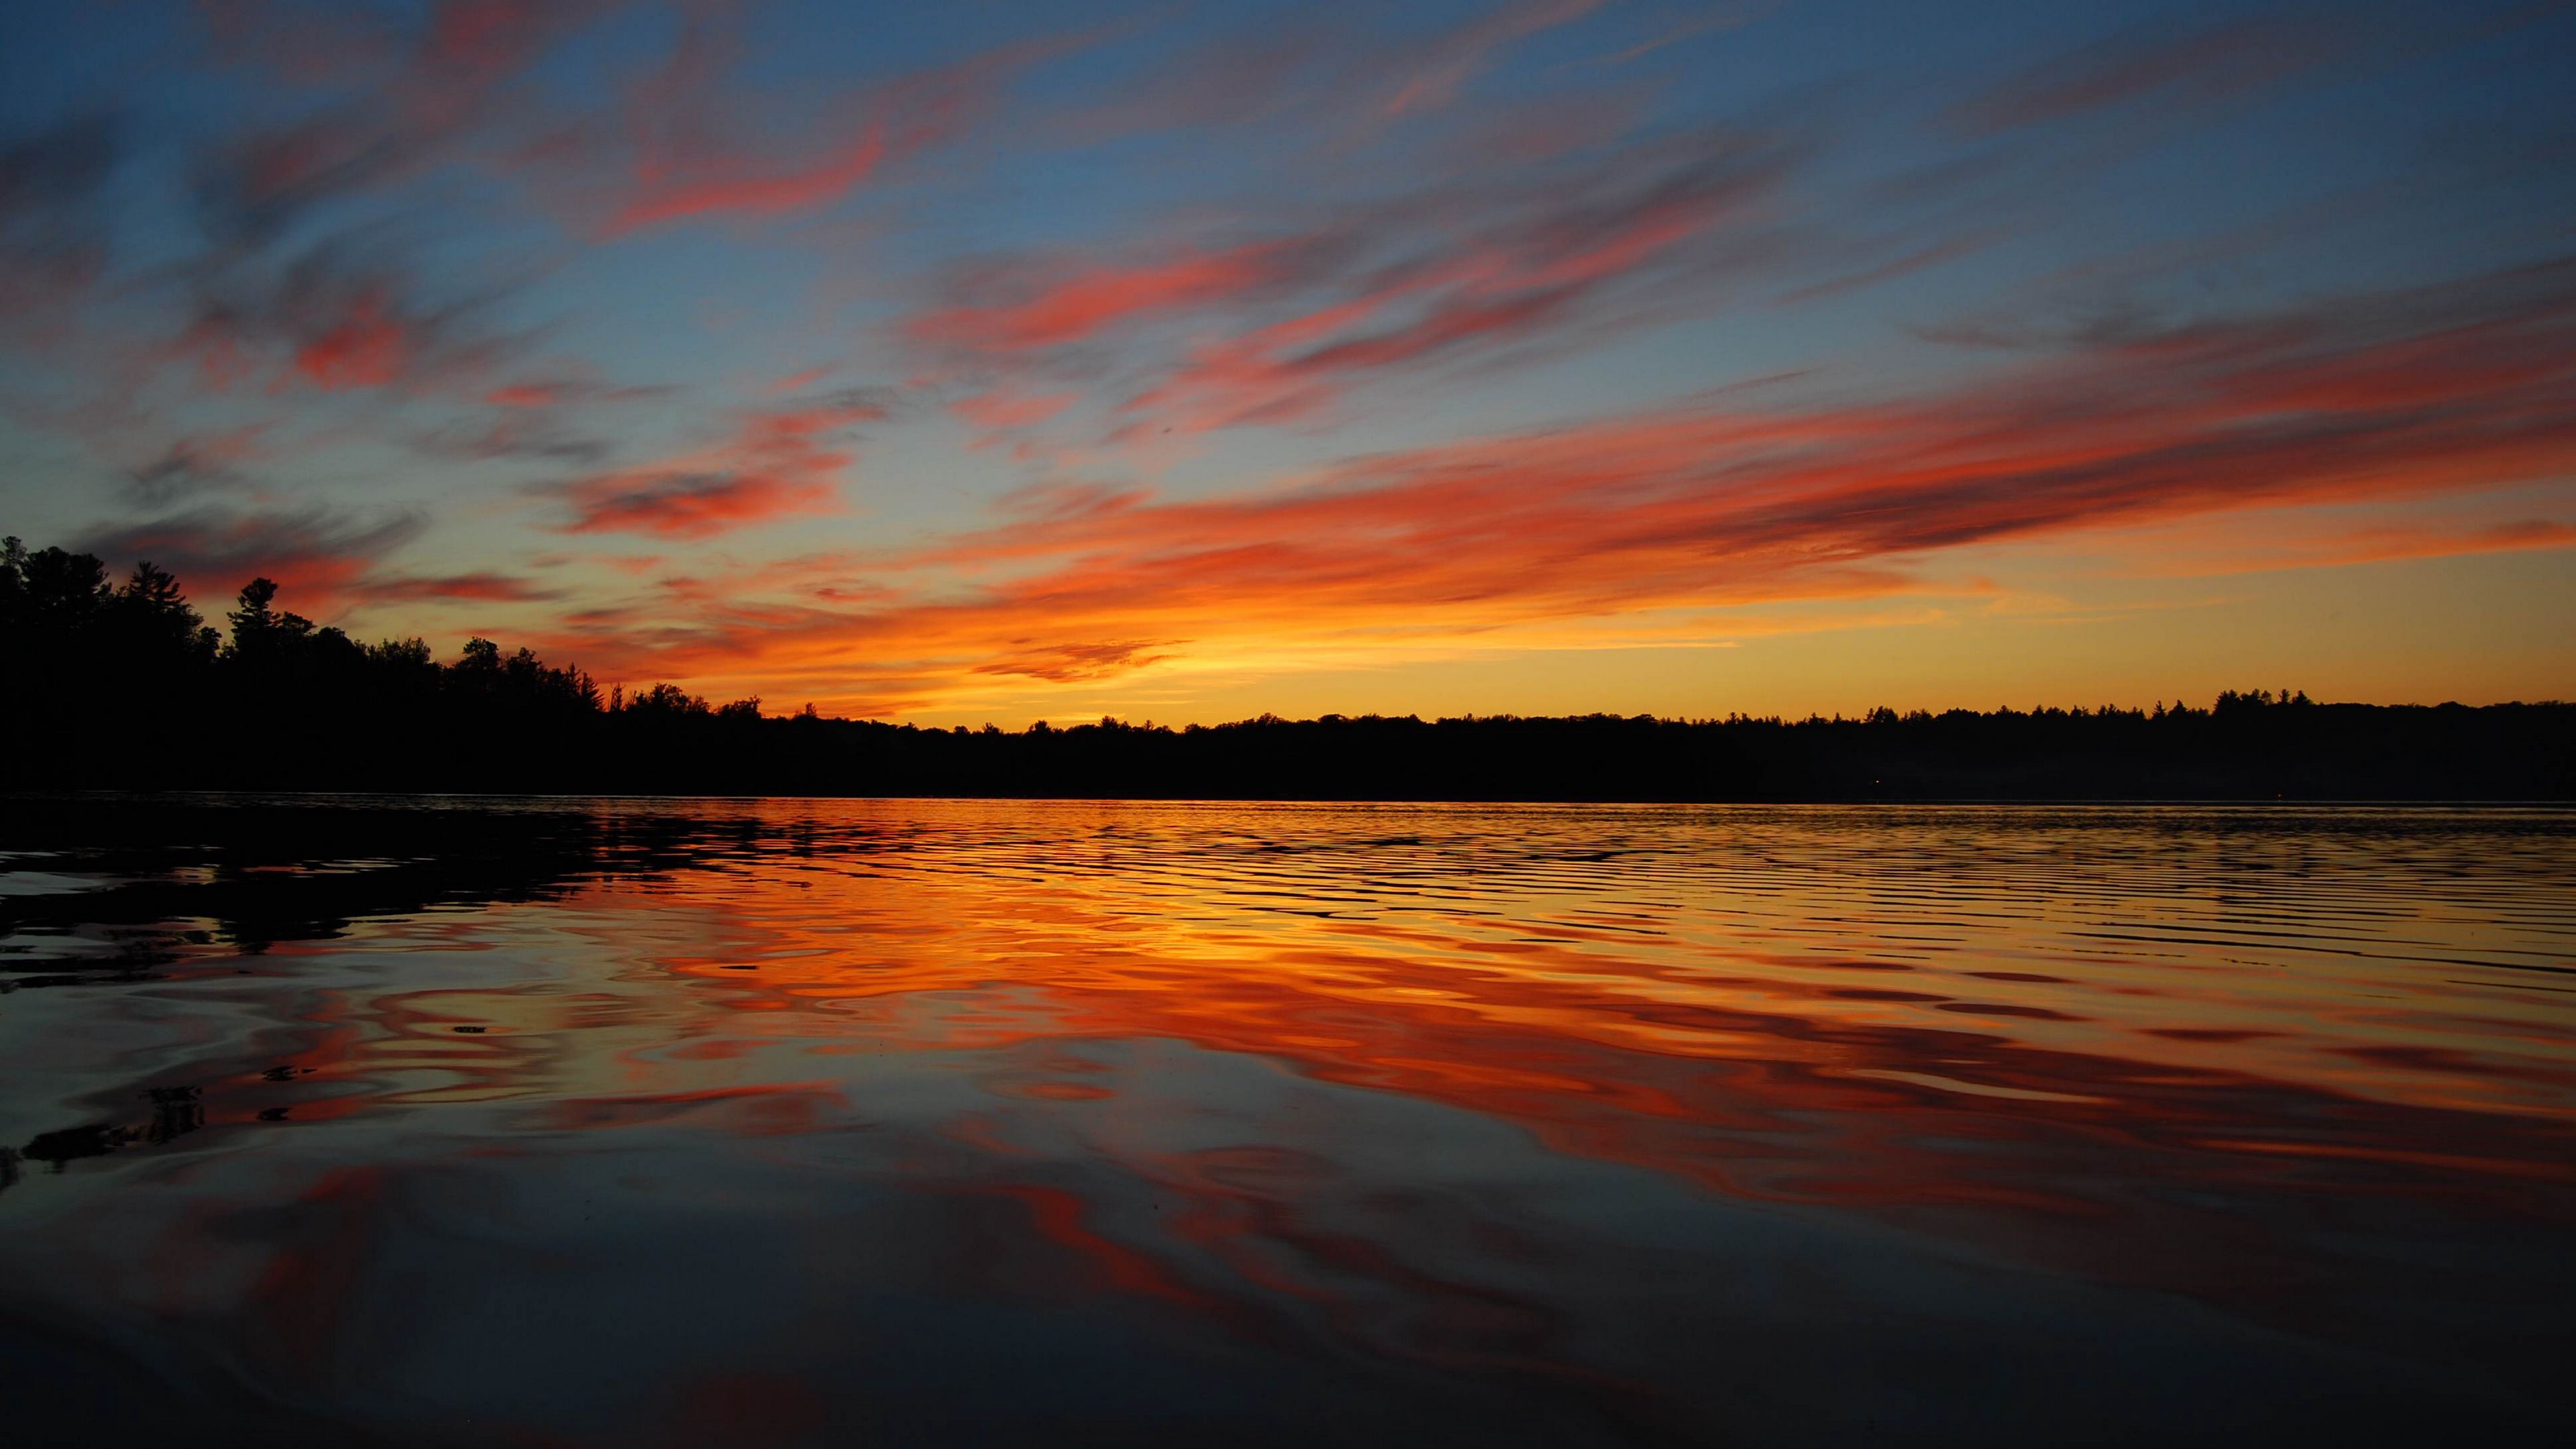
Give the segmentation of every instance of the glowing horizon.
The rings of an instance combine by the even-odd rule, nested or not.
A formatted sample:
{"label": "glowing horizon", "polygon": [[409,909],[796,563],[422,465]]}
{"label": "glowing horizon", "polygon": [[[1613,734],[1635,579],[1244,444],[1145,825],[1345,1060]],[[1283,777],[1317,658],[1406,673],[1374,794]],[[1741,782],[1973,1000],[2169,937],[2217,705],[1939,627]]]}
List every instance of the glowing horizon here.
{"label": "glowing horizon", "polygon": [[281,582],[281,605],[363,636],[490,637],[616,681],[938,725],[1118,717],[1179,725],[1263,714],[1764,714],[2173,701],[2255,686],[2386,703],[2576,697],[2576,198],[2556,77],[2576,58],[2576,16],[2525,7],[1987,6],[1968,18],[1879,4],[1468,3],[1340,10],[1235,3],[1105,12],[1080,25],[1040,8],[887,16],[819,3],[208,0],[0,18],[0,529],[175,571],[209,617],[255,572]]}

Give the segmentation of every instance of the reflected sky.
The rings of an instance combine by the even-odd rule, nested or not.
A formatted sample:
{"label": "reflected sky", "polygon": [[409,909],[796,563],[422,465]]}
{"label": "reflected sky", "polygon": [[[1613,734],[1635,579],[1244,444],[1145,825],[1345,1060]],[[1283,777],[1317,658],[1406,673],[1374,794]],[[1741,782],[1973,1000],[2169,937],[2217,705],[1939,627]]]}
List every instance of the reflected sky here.
{"label": "reflected sky", "polygon": [[965,1441],[1317,1440],[1402,1433],[1426,1442],[2057,1442],[2356,1426],[2564,1428],[2576,1142],[2576,817],[2533,811],[1474,807],[885,802],[378,802],[198,798],[31,803],[0,829],[0,1273],[9,1401],[68,1435],[169,1424],[275,1442],[800,1443],[939,1434]]}

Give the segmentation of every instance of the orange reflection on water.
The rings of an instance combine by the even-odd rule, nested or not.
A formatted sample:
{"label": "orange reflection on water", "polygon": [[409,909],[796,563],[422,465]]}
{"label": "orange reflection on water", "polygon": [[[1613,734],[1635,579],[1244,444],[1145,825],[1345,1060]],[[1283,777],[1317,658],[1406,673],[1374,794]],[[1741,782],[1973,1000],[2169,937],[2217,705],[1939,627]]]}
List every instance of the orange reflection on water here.
{"label": "orange reflection on water", "polygon": [[[406,1276],[480,1242],[588,1323],[644,1262],[724,1261],[725,1349],[637,1348],[632,1391],[690,1424],[776,1382],[780,1435],[847,1432],[858,1401],[806,1354],[904,1352],[875,1316],[896,1302],[1004,1317],[1035,1360],[1079,1356],[1035,1324],[1188,1344],[1122,1352],[1222,1358],[1187,1383],[1326,1381],[1369,1424],[1474,1385],[1505,1428],[1537,1397],[1616,1436],[1689,1438],[1766,1421],[1708,1385],[1733,1373],[1835,1377],[1800,1315],[1763,1296],[1711,1307],[1788,1261],[1855,1305],[1816,1341],[1934,1323],[1940,1336],[2060,1352],[2009,1327],[2025,1281],[2101,1295],[2104,1344],[2182,1334],[2153,1304],[2187,1300],[2267,1338],[2227,1349],[2267,1383],[2384,1359],[2488,1384],[2469,1418],[2541,1404],[2549,1339],[2532,1325],[2570,1275],[2558,1231],[2576,1207],[2576,834],[2559,815],[2362,812],[1705,810],[696,802],[599,809],[541,886],[353,913],[341,927],[236,955],[219,909],[151,984],[19,995],[104,1034],[29,1045],[100,1104],[140,1079],[202,1082],[203,1128],[145,1155],[122,1147],[53,1180],[31,1242],[158,1242],[149,1295],[55,1284],[57,1302],[150,1301],[159,1320],[221,1328],[227,1358],[367,1418],[376,1399],[312,1382],[404,1376],[336,1335]],[[664,1420],[530,1400],[531,1429],[578,1442]],[[405,1333],[466,1356],[482,1301],[438,1298]],[[67,1210],[80,1188],[119,1175],[170,1188]],[[1902,1285],[1966,1274],[1928,1301]]]}

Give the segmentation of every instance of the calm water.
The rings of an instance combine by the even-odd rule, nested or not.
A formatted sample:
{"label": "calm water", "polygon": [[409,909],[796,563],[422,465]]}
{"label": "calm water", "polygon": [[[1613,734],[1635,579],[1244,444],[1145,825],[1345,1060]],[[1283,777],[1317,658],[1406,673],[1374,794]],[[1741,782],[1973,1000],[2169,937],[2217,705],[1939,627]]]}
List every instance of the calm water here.
{"label": "calm water", "polygon": [[881,802],[355,803],[195,799],[0,805],[0,1424],[53,1443],[180,1426],[165,1442],[621,1445],[912,1442],[2212,1442],[2328,1425],[2375,1433],[2575,1430],[2576,815],[2428,810],[1440,807]]}

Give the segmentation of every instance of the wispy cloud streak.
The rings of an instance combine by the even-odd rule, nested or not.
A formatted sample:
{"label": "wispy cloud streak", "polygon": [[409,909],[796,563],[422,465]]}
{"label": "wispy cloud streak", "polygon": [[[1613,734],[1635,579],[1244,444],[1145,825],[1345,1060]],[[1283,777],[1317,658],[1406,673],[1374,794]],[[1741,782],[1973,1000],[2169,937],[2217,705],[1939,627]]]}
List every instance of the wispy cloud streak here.
{"label": "wispy cloud streak", "polygon": [[1971,386],[1908,400],[1758,411],[1685,403],[1542,431],[1353,460],[1291,486],[1198,500],[1164,500],[1131,491],[1054,490],[1025,499],[1017,519],[875,562],[875,575],[988,578],[961,591],[922,583],[903,601],[853,612],[815,602],[810,585],[847,572],[827,566],[806,576],[805,599],[720,606],[713,622],[644,639],[586,638],[585,657],[621,658],[676,673],[765,674],[821,693],[893,671],[910,681],[913,705],[971,676],[1006,673],[1053,681],[1106,677],[1165,660],[1433,640],[1461,644],[1628,617],[1669,638],[1661,613],[1918,588],[1947,552],[1972,545],[2248,508],[2422,498],[2559,476],[2576,467],[2576,266],[2564,264],[2450,287],[2339,301],[2298,312],[2132,332],[2005,370]]}
{"label": "wispy cloud streak", "polygon": [[581,478],[552,489],[574,508],[574,518],[560,528],[567,533],[629,532],[678,539],[702,539],[785,517],[831,512],[838,504],[837,485],[857,455],[840,441],[854,425],[883,419],[884,407],[871,400],[849,398],[744,414],[732,435],[713,447],[638,467]]}

